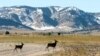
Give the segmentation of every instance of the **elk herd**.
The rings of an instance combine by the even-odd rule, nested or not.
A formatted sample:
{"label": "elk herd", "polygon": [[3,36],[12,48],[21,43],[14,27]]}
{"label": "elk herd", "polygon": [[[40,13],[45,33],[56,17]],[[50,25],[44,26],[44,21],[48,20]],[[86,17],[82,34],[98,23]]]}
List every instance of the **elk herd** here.
{"label": "elk herd", "polygon": [[[48,43],[47,42],[46,49],[49,50],[49,47],[53,48],[53,51],[57,45],[57,42],[59,41],[55,40],[54,40],[53,44],[52,42]],[[22,41],[21,44],[19,44],[15,45],[14,52],[16,50],[17,52],[17,49],[22,50],[22,49],[24,45],[24,43]]]}

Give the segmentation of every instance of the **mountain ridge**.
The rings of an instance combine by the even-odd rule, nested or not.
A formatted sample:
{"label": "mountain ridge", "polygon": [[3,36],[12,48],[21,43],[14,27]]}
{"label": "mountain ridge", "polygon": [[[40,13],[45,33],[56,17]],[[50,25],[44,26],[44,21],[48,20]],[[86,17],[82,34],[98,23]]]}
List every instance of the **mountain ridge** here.
{"label": "mountain ridge", "polygon": [[[0,8],[0,21],[2,17],[2,19],[9,19],[20,24],[17,25],[23,24],[21,25],[27,26],[27,27],[22,27],[24,28],[32,30],[32,29],[37,30],[51,30],[49,29],[53,30],[51,29],[55,30],[60,29],[60,30],[62,29],[68,31],[83,29],[94,28],[98,26],[100,26],[100,18],[99,20],[98,16],[95,16],[96,14],[89,13],[79,9],[75,7],[62,7],[58,6],[42,7],[38,7],[22,6],[13,6],[9,7],[6,7]],[[18,26],[15,28],[19,28],[19,26]],[[26,28],[28,27],[29,27],[30,28]],[[0,27],[2,27],[1,25]],[[13,26],[15,27],[14,25]]]}

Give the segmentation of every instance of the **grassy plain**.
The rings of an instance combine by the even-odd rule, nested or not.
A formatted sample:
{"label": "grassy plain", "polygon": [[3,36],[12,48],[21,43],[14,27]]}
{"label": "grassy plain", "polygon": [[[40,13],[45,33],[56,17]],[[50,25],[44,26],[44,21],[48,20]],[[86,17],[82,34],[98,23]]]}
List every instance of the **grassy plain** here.
{"label": "grassy plain", "polygon": [[92,35],[84,34],[86,35],[82,34],[72,34],[66,35],[68,34],[62,35],[58,36],[60,35],[48,35],[36,34],[32,34],[30,35],[0,35],[0,42],[2,43],[6,42],[4,43],[9,43],[9,42],[13,43],[11,42],[17,43],[15,42],[19,43],[17,42],[32,43],[47,44],[48,42],[52,42],[54,39],[58,40],[58,45],[61,50],[56,52],[50,53],[49,55],[49,53],[42,55],[45,56],[100,56],[100,35]]}
{"label": "grassy plain", "polygon": [[46,43],[55,39],[59,41],[60,42],[67,42],[65,43],[73,42],[77,43],[78,42],[79,43],[80,42],[84,43],[87,42],[85,43],[90,42],[95,42],[93,43],[98,42],[100,42],[100,36],[92,35],[87,35],[77,34],[63,35],[57,36],[59,35],[49,35],[51,36],[47,35],[37,34],[33,34],[31,35],[0,35],[0,42],[20,42],[33,43]]}

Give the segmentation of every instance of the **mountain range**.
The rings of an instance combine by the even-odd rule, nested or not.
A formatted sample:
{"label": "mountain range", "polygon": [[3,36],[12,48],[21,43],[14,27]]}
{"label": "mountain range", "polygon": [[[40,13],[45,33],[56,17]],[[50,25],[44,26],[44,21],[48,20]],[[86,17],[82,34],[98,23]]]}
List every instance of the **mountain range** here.
{"label": "mountain range", "polygon": [[79,30],[90,29],[99,29],[100,27],[100,14],[99,12],[97,13],[86,12],[82,10],[75,7],[64,7],[56,6],[42,7],[38,7],[22,6],[12,6],[10,7],[4,7],[0,8],[0,29],[22,29],[23,31],[23,29],[27,30],[25,29],[30,30],[62,30],[66,31],[64,30],[69,31]]}

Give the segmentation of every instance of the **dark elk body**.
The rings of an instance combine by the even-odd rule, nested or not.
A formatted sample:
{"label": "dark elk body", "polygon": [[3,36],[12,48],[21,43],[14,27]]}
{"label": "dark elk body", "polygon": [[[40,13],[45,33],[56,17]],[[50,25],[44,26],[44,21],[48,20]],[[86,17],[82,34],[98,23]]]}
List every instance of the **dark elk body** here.
{"label": "dark elk body", "polygon": [[15,45],[15,49],[14,50],[20,49],[21,50],[22,49],[24,44],[22,42],[21,45]]}
{"label": "dark elk body", "polygon": [[56,39],[54,43],[48,43],[46,48],[48,49],[50,47],[55,48],[57,44],[58,41]]}

